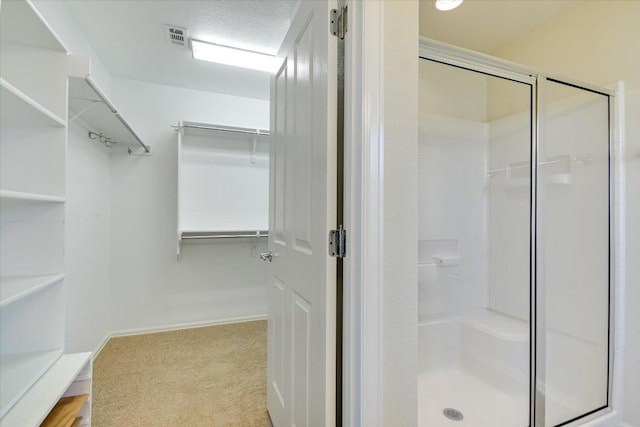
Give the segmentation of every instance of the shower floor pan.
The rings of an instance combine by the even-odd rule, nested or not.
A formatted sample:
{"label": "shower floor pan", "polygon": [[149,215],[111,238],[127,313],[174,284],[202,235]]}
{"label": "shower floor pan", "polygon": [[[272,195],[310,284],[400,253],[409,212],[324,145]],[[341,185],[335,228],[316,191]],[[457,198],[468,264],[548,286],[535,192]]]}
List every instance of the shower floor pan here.
{"label": "shower floor pan", "polygon": [[[528,425],[529,407],[528,375],[529,369],[529,333],[526,323],[488,310],[479,310],[465,315],[433,319],[421,323],[419,327],[418,426],[423,427],[469,426],[478,427],[516,427]],[[457,410],[462,417],[457,416]]]}
{"label": "shower floor pan", "polygon": [[[507,393],[486,381],[462,369],[450,368],[421,374],[418,379],[418,393],[419,397],[418,422],[418,427],[452,427],[457,426],[480,427],[523,427],[528,425],[528,395],[524,389],[519,395]],[[453,408],[462,413],[463,419],[459,421],[451,420],[445,416],[443,412],[446,408]]]}

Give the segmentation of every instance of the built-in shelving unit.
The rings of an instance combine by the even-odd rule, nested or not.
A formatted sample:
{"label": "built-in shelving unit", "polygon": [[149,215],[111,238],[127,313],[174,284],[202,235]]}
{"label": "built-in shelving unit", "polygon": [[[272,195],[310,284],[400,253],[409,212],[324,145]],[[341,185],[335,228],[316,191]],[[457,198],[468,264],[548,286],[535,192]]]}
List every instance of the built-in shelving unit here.
{"label": "built-in shelving unit", "polygon": [[16,201],[20,200],[25,201],[63,203],[67,200],[63,197],[59,196],[53,196],[45,194],[41,194],[21,192],[16,191],[4,190],[0,189],[0,200],[4,199],[3,202],[6,203],[10,203],[12,199]]}
{"label": "built-in shelving unit", "polygon": [[0,94],[1,104],[1,108],[5,111],[2,116],[2,125],[14,125],[55,126],[64,127],[66,124],[64,120],[45,108],[37,102],[27,95],[0,77],[0,86],[1,90]]}
{"label": "built-in shelving unit", "polygon": [[2,289],[0,296],[0,308],[8,305],[52,285],[56,284],[64,279],[64,274],[55,274],[51,275],[23,276],[0,276],[0,289]]}
{"label": "built-in shelving unit", "polygon": [[255,129],[184,121],[178,124],[178,178],[177,255],[180,260],[182,241],[189,240],[225,241],[232,239],[255,239],[268,237],[268,203],[269,131],[264,129]]}
{"label": "built-in shelving unit", "polygon": [[103,91],[92,77],[90,58],[81,56],[71,55],[70,59],[69,76],[69,113],[70,121],[79,120],[87,127],[89,131],[111,142],[109,146],[125,146],[132,150],[137,146],[146,153],[150,153],[150,147],[144,143],[123,115]]}
{"label": "built-in shelving unit", "polygon": [[70,427],[74,425],[80,425],[82,418],[78,416],[84,405],[88,399],[88,394],[79,395],[61,398],[41,425],[41,427]]}
{"label": "built-in shelving unit", "polygon": [[[64,253],[64,223],[65,219],[68,55],[64,46],[28,0],[3,1],[0,11],[0,191],[0,341],[0,426],[38,427],[59,399],[66,394],[91,394],[91,354],[64,354],[65,322]],[[85,411],[84,425],[90,425],[90,402]]]}
{"label": "built-in shelving unit", "polygon": [[80,425],[90,425],[91,415],[91,396],[92,362],[91,353],[63,354],[28,392],[0,422],[0,427],[31,426],[39,426],[62,397],[89,395],[87,399],[79,413],[82,418]]}

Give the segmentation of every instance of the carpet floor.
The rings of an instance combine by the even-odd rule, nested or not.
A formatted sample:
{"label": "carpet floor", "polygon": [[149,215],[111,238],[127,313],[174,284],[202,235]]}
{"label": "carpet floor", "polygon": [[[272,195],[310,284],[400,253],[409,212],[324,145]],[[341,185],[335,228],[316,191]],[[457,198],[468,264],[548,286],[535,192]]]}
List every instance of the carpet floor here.
{"label": "carpet floor", "polygon": [[265,427],[270,425],[266,405],[266,320],[115,338],[110,340],[95,360],[94,365],[92,423],[94,427],[128,426],[143,427],[196,426],[219,427]]}

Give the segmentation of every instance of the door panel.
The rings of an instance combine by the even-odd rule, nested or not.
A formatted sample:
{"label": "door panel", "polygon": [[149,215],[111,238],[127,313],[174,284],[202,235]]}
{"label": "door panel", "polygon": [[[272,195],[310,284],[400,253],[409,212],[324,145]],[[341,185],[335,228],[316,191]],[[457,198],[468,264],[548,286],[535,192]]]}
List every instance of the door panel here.
{"label": "door panel", "polygon": [[284,332],[284,319],[285,295],[284,291],[285,285],[274,276],[274,282],[271,290],[270,307],[272,307],[272,316],[270,320],[272,330],[271,341],[270,343],[273,347],[273,357],[269,360],[270,364],[269,369],[272,374],[272,385],[277,396],[280,407],[284,409],[284,397],[282,393],[284,381],[284,343],[285,339]]}
{"label": "door panel", "polygon": [[294,412],[293,417],[293,424],[298,427],[309,425],[309,404],[308,400],[309,384],[309,377],[308,373],[310,350],[310,339],[309,330],[311,314],[311,304],[294,291],[293,298],[293,341],[294,345],[293,352],[293,391],[292,395]]}
{"label": "door panel", "polygon": [[294,244],[296,249],[311,253],[309,233],[311,224],[310,213],[312,192],[310,188],[311,180],[311,151],[312,135],[308,132],[313,124],[312,108],[313,84],[313,66],[312,19],[305,24],[295,44],[294,51],[296,76],[295,83],[295,124],[296,129],[294,174],[295,178],[294,185],[293,206],[294,210],[292,218],[293,222]]}
{"label": "door panel", "polygon": [[329,10],[336,7],[336,1],[303,1],[300,5],[278,55],[284,63],[272,80],[271,91],[270,223],[269,248],[273,254],[269,270],[269,281],[272,285],[269,312],[267,394],[269,412],[275,427],[292,426],[320,426],[333,425],[335,421],[335,339],[336,260],[328,256],[328,231],[336,225],[336,100],[337,86],[336,39],[329,35]]}
{"label": "door panel", "polygon": [[275,120],[275,127],[272,127],[271,133],[273,136],[271,140],[271,181],[272,199],[269,203],[274,203],[270,210],[270,227],[274,235],[274,242],[281,245],[285,244],[285,221],[286,215],[284,201],[284,196],[286,185],[285,179],[286,175],[286,104],[287,94],[286,87],[287,77],[287,59],[275,77],[275,90],[272,90],[272,120]]}

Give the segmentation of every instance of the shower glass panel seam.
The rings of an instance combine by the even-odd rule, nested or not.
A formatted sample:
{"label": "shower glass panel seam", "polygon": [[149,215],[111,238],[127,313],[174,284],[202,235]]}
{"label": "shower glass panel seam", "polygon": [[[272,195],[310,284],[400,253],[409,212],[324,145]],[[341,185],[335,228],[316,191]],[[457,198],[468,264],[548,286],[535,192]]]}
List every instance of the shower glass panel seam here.
{"label": "shower glass panel seam", "polygon": [[530,222],[531,231],[530,242],[530,322],[530,395],[530,411],[529,426],[544,425],[544,394],[538,400],[537,385],[537,379],[539,374],[538,355],[538,308],[537,253],[538,201],[537,197],[538,171],[537,165],[539,157],[540,113],[541,104],[539,100],[541,91],[541,80],[538,75],[533,85],[531,113],[531,153]]}
{"label": "shower glass panel seam", "polygon": [[612,396],[614,385],[613,381],[615,360],[615,342],[614,340],[616,328],[615,314],[617,308],[615,298],[615,285],[617,281],[615,260],[617,255],[616,236],[616,205],[615,201],[620,199],[617,193],[615,175],[616,177],[618,164],[615,157],[615,140],[616,106],[614,93],[608,96],[609,150],[609,215],[609,299],[608,303],[609,311],[609,346],[608,379],[607,405],[612,406]]}

